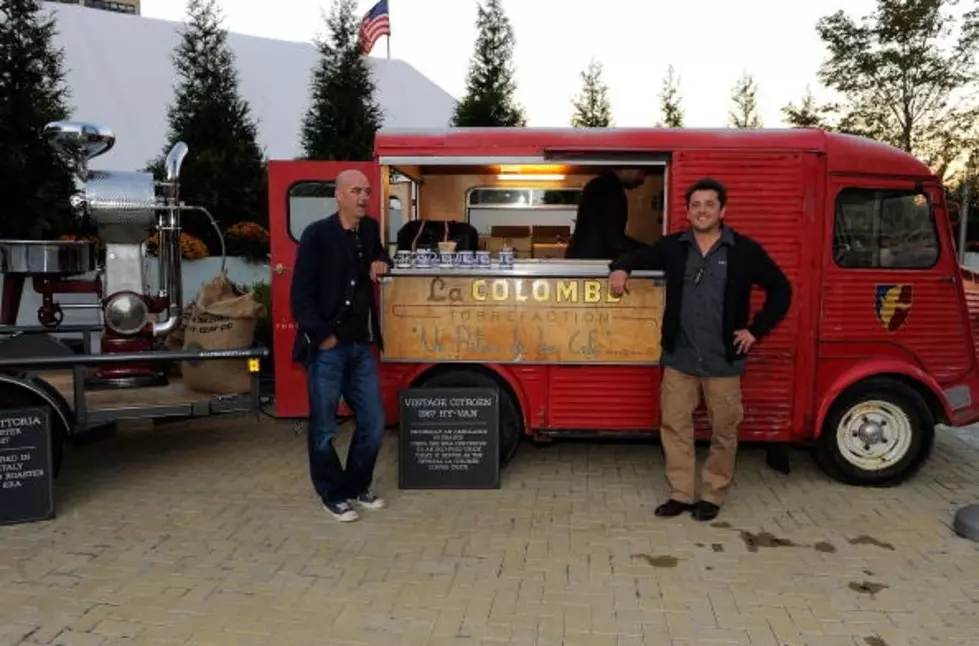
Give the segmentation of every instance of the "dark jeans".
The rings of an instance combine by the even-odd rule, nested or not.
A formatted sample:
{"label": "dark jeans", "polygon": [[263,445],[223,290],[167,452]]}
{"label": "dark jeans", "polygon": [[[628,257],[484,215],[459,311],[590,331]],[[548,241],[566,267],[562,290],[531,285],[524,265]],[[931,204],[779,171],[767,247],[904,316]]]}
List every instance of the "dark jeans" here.
{"label": "dark jeans", "polygon": [[[307,438],[311,479],[316,491],[324,502],[338,502],[353,498],[369,490],[384,430],[384,416],[377,365],[371,351],[372,345],[365,343],[341,343],[328,350],[317,350],[307,370],[310,408]],[[337,410],[341,394],[354,413],[357,424],[348,450],[346,469],[342,466],[333,443],[338,429]]]}

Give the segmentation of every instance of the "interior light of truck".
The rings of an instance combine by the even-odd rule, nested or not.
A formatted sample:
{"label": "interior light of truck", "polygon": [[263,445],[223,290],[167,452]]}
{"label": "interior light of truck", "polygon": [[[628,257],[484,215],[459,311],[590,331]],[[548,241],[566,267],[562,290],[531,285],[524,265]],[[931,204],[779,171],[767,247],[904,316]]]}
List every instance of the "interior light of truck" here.
{"label": "interior light of truck", "polygon": [[499,181],[524,181],[528,182],[551,181],[561,181],[565,179],[565,175],[561,174],[543,174],[517,173],[513,174],[509,173],[502,173],[496,176]]}
{"label": "interior light of truck", "polygon": [[560,181],[565,178],[566,166],[551,164],[519,164],[517,165],[501,165],[497,167],[498,179],[505,181]]}
{"label": "interior light of truck", "polygon": [[248,371],[251,373],[258,373],[260,369],[260,360],[257,358],[248,358]]}
{"label": "interior light of truck", "polygon": [[501,165],[497,167],[499,173],[528,173],[532,174],[539,173],[560,173],[565,171],[563,165],[545,164],[510,164],[508,165]]}

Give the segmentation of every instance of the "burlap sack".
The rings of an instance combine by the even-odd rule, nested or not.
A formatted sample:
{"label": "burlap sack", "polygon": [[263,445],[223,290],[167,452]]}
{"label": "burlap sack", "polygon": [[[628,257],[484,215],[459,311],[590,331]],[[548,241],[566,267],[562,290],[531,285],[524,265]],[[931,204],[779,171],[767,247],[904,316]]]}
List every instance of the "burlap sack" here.
{"label": "burlap sack", "polygon": [[[251,291],[243,293],[235,289],[226,274],[220,274],[202,287],[194,303],[184,333],[183,350],[245,349],[253,345],[257,319],[267,314],[265,306],[258,302]],[[185,384],[192,390],[217,394],[248,393],[251,389],[251,382],[245,359],[231,360],[182,361],[181,370]]]}
{"label": "burlap sack", "polygon": [[165,338],[164,347],[168,350],[179,350],[183,348],[184,343],[185,331],[194,309],[194,302],[186,304],[182,311],[180,320],[178,324]]}

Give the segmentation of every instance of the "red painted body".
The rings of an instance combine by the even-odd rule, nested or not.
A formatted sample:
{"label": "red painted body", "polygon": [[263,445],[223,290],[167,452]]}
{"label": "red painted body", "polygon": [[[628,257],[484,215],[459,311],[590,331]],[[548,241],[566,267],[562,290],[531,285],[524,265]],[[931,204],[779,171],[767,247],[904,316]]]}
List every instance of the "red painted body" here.
{"label": "red painted body", "polygon": [[[902,376],[924,394],[939,422],[963,425],[979,421],[979,377],[975,353],[979,335],[979,279],[967,302],[953,241],[941,184],[921,161],[894,148],[868,140],[811,129],[764,130],[492,129],[397,133],[382,132],[376,137],[375,162],[270,161],[270,213],[272,245],[277,407],[281,416],[305,417],[307,408],[304,374],[290,359],[295,330],[289,310],[289,280],[295,249],[287,224],[288,187],[300,180],[331,180],[342,168],[356,167],[367,172],[374,186],[381,186],[380,166],[390,157],[460,157],[460,164],[495,163],[493,159],[534,158],[569,163],[566,157],[628,154],[667,155],[667,230],[686,228],[684,189],[697,179],[709,175],[725,183],[730,191],[727,223],[762,243],[790,278],[795,292],[791,310],[781,325],[751,352],[744,384],[746,418],[740,434],[744,440],[798,442],[818,437],[825,417],[836,396],[863,377],[885,374]],[[654,432],[659,424],[659,368],[579,365],[488,365],[510,385],[518,400],[528,435],[579,431]],[[847,187],[925,189],[933,203],[942,253],[936,266],[919,270],[844,270],[834,262],[831,245],[837,193]],[[877,319],[874,304],[875,284],[911,284],[914,296],[908,319],[900,329],[889,333]],[[388,423],[398,421],[398,390],[412,385],[431,365],[382,364],[383,389]],[[944,392],[956,386],[967,386],[970,403],[953,410]],[[379,191],[374,192],[371,212],[380,213]],[[706,415],[699,413],[698,428],[707,432]],[[752,299],[755,312],[763,301],[760,291]]]}

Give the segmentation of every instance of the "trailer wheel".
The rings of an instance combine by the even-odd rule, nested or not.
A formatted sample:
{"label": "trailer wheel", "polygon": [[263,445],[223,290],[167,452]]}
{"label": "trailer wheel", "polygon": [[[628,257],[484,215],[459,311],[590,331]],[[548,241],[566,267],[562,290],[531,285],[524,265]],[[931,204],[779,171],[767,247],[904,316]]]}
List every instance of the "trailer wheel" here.
{"label": "trailer wheel", "polygon": [[509,463],[517,453],[524,431],[523,420],[518,402],[508,386],[495,376],[478,369],[453,368],[434,372],[418,383],[418,387],[449,388],[495,388],[499,390],[499,447],[501,467]]}
{"label": "trailer wheel", "polygon": [[55,479],[59,476],[63,459],[64,445],[70,433],[71,413],[67,403],[57,391],[42,379],[22,374],[13,374],[1,373],[0,378],[0,408],[15,408],[46,407],[50,409],[52,465],[52,475]]}
{"label": "trailer wheel", "polygon": [[856,384],[842,394],[831,407],[815,450],[816,461],[828,475],[846,484],[869,486],[891,486],[899,484],[914,475],[929,457],[934,442],[935,426],[934,418],[922,396],[911,387],[897,380],[884,378],[873,378]]}

